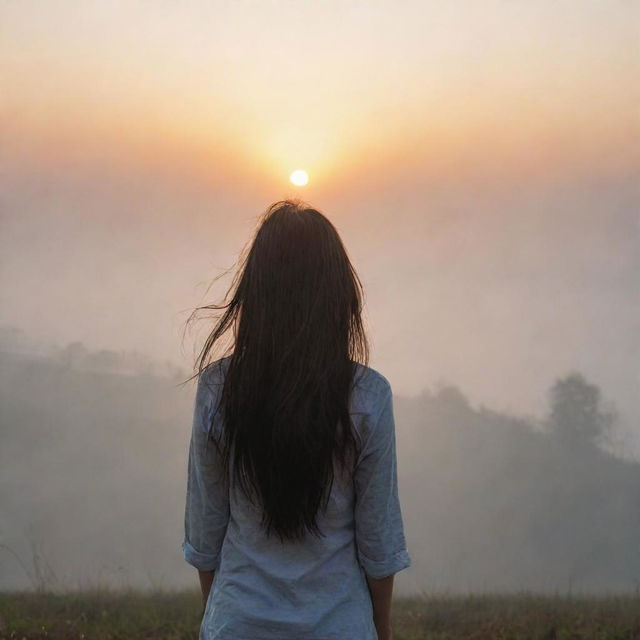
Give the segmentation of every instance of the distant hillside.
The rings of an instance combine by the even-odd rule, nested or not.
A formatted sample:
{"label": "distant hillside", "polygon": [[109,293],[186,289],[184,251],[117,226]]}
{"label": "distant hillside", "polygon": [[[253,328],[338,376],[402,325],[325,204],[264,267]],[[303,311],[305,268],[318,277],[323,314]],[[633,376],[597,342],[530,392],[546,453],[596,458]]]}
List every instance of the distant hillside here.
{"label": "distant hillside", "polygon": [[[112,585],[179,587],[193,585],[193,569],[184,562],[181,552],[187,452],[193,406],[194,383],[179,388],[177,379],[158,375],[93,371],[73,367],[56,357],[40,357],[0,352],[0,590],[34,586],[79,586]],[[560,439],[551,431],[543,432],[524,421],[483,408],[473,409],[459,390],[452,386],[411,398],[395,397],[399,484],[412,567],[397,576],[398,594],[421,589],[487,590],[506,589],[632,589],[640,579],[640,464],[615,458],[588,439]]]}
{"label": "distant hillside", "polygon": [[450,387],[418,397],[395,399],[400,485],[407,523],[408,541],[413,553],[415,586],[425,584],[458,590],[502,589],[577,590],[632,590],[640,586],[640,463],[611,456],[589,440],[564,440],[551,431],[543,432],[526,422],[483,408],[474,410],[458,390]]}

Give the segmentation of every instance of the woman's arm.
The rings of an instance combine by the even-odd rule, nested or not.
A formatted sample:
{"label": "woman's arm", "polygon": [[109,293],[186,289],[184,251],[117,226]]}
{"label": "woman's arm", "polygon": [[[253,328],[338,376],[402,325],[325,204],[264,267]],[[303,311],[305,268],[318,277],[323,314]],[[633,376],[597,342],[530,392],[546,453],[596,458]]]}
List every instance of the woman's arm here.
{"label": "woman's arm", "polygon": [[202,611],[203,615],[205,610],[207,601],[210,593],[214,576],[214,571],[208,571],[198,570],[200,584],[202,592]]}
{"label": "woman's arm", "polygon": [[367,580],[372,601],[374,621],[379,640],[393,640],[390,615],[394,575],[412,564],[407,549],[398,490],[395,427],[391,386],[385,378],[381,380],[379,401],[381,408],[368,424],[367,435],[354,473],[355,487],[355,535],[358,558]]}
{"label": "woman's arm", "polygon": [[215,571],[219,568],[223,543],[230,517],[230,505],[227,485],[222,475],[222,464],[216,441],[212,440],[213,426],[214,396],[204,378],[204,374],[199,378],[194,408],[192,428],[187,465],[188,469],[184,524],[184,535],[182,547],[185,560],[197,569],[202,595],[203,614],[212,587]]}
{"label": "woman's arm", "polygon": [[394,580],[394,575],[381,578],[373,578],[367,575],[366,577],[370,592],[374,615],[374,622],[379,640],[393,640],[391,625],[391,605]]}

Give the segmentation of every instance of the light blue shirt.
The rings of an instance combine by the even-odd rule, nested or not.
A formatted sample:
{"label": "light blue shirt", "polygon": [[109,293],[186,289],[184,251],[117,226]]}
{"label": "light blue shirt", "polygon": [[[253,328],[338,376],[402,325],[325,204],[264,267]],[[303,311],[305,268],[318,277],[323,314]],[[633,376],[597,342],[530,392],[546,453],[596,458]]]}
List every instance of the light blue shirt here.
{"label": "light blue shirt", "polygon": [[391,386],[386,378],[374,369],[359,364],[350,410],[362,448],[352,478],[346,481],[336,473],[327,511],[318,513],[318,524],[327,537],[317,538],[309,534],[304,541],[281,543],[276,535],[268,539],[260,526],[261,514],[236,486],[228,492],[221,481],[219,455],[213,442],[207,442],[208,430],[217,440],[222,425],[217,408],[230,355],[210,365],[198,381],[189,453],[183,553],[186,562],[199,569],[216,571],[200,628],[199,640],[377,640],[370,597],[365,574],[375,578],[389,576],[411,565],[406,545],[397,482],[396,440]]}

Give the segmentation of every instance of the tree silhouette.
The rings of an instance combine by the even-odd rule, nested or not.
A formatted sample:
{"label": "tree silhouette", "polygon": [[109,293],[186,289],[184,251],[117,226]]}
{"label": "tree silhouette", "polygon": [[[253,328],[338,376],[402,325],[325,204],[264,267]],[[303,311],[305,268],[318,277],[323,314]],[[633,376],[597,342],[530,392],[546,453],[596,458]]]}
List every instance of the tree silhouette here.
{"label": "tree silhouette", "polygon": [[578,372],[572,372],[563,378],[559,379],[554,383],[549,392],[550,404],[550,411],[546,421],[550,430],[563,444],[574,445],[586,444],[595,445],[603,444],[610,436],[611,428],[617,416],[616,410],[609,406],[603,408],[600,389],[595,385],[588,383],[582,374]]}
{"label": "tree silhouette", "polygon": [[74,341],[66,345],[66,346],[59,350],[58,357],[61,362],[68,368],[74,368],[84,362],[89,352],[82,342],[78,341]]}

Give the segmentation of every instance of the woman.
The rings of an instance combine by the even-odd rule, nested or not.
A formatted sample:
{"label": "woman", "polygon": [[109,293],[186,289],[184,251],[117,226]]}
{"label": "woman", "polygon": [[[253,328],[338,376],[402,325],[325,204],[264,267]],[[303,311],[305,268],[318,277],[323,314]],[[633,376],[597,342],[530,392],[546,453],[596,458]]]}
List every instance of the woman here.
{"label": "woman", "polygon": [[[406,546],[397,484],[396,445],[391,386],[386,378],[368,365],[368,345],[362,322],[362,286],[334,226],[324,215],[294,199],[274,203],[262,216],[254,238],[227,295],[232,292],[229,303],[198,308],[226,309],[207,339],[197,361],[198,383],[189,453],[183,553],[186,561],[198,569],[204,601],[199,640],[391,640],[390,611],[394,574],[412,564]],[[231,326],[233,330],[233,352],[211,362],[211,351]]]}

